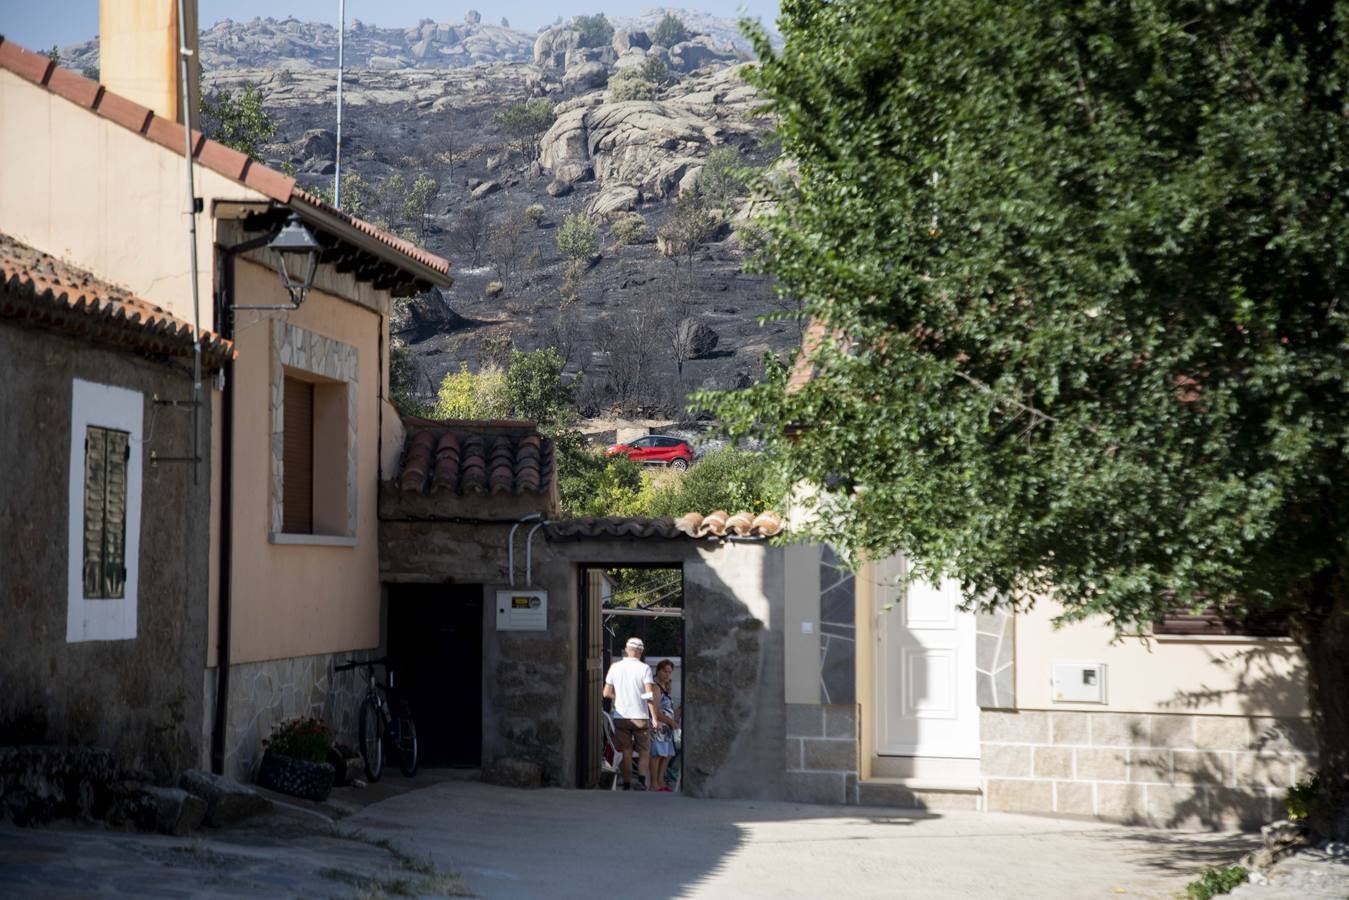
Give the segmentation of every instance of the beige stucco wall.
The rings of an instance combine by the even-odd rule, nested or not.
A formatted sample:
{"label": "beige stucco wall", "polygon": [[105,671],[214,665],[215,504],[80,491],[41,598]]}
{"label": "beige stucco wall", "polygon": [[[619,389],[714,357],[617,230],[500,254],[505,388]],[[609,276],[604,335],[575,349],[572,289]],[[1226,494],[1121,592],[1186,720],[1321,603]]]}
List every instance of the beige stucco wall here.
{"label": "beige stucco wall", "polygon": [[[0,231],[120,285],[189,322],[193,319],[183,157],[8,71],[0,70],[0,207]],[[209,215],[198,216],[198,268],[202,327],[212,327],[213,229]],[[195,190],[209,212],[214,200],[265,200],[260,194],[197,165]]]}
{"label": "beige stucco wall", "polygon": [[[1198,713],[1253,716],[1300,716],[1306,714],[1305,675],[1296,645],[1285,639],[1206,639],[1163,637],[1145,641],[1134,636],[1112,644],[1113,631],[1102,619],[1054,628],[1052,620],[1060,609],[1051,602],[1043,602],[1030,612],[1016,617],[1016,707],[1023,709],[1085,710],[1151,713]],[[1061,703],[1052,701],[1051,666],[1056,661],[1106,663],[1106,704]]]}
{"label": "beige stucco wall", "polygon": [[[236,663],[310,655],[379,645],[379,587],[377,533],[377,476],[382,384],[379,314],[316,289],[311,291],[300,309],[286,313],[241,312],[236,327],[236,395],[234,484],[235,530],[232,567],[231,660]],[[267,412],[271,387],[271,318],[280,315],[290,324],[355,347],[358,355],[357,392],[356,544],[352,546],[273,544],[269,537],[271,514],[271,419]],[[269,269],[248,260],[240,260],[235,278],[238,303],[261,304],[285,302],[276,274]]]}

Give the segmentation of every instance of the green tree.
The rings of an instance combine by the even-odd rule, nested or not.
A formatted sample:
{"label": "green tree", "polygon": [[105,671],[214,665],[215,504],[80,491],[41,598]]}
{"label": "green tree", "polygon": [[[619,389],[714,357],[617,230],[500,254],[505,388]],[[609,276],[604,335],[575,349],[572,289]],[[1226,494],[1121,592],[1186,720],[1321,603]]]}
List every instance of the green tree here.
{"label": "green tree", "polygon": [[695,185],[696,191],[711,206],[725,209],[746,193],[746,184],[742,174],[743,160],[737,147],[726,145],[714,149],[710,152],[698,174]]}
{"label": "green tree", "polygon": [[612,39],[615,29],[602,12],[592,15],[585,15],[577,16],[573,22],[573,26],[579,33],[578,46],[584,48],[604,47],[608,45]]}
{"label": "green tree", "polygon": [[1342,4],[1151,1],[988,5],[970,0],[797,0],[783,5],[784,48],[776,53],[762,30],[750,29],[761,64],[751,76],[777,115],[785,154],[799,163],[799,181],[776,191],[763,264],[825,330],[810,356],[814,379],[789,392],[786,369],[772,365],[765,383],[716,404],[740,431],[757,425],[782,455],[787,476],[824,486],[815,528],[852,557],[905,550],[923,577],[954,576],[972,605],[1009,605],[1052,595],[1068,621],[1101,615],[1126,634],[1176,606],[1287,612],[1307,661],[1324,788],[1313,824],[1327,833],[1349,833],[1349,353],[1349,311],[1339,296],[1349,278],[1349,32],[1349,7]]}
{"label": "green tree", "polygon": [[225,88],[216,88],[201,99],[201,128],[205,135],[260,161],[262,147],[275,136],[277,129],[270,116],[264,108],[262,95],[255,84],[245,83],[237,93]]}
{"label": "green tree", "polygon": [[692,36],[682,20],[673,14],[667,13],[657,25],[652,34],[652,39],[655,44],[664,47],[669,48],[675,45],[689,40]]}
{"label": "green tree", "polygon": [[469,372],[466,363],[461,363],[459,371],[447,374],[440,384],[433,416],[439,419],[504,419],[509,413],[509,405],[505,390],[505,373],[495,365],[484,365],[477,373]]}
{"label": "green tree", "polygon": [[391,347],[389,359],[390,371],[390,384],[389,399],[402,415],[425,417],[433,416],[434,408],[420,399],[417,390],[417,370],[410,350],[405,347]]}
{"label": "green tree", "polygon": [[505,379],[504,391],[513,417],[533,421],[542,428],[554,428],[569,422],[573,409],[573,392],[571,386],[563,382],[564,359],[554,348],[548,347],[526,352],[513,349]]}
{"label": "green tree", "polygon": [[439,192],[439,182],[428,174],[421,174],[415,180],[403,199],[402,206],[403,217],[412,222],[421,238],[425,239],[432,205]]}
{"label": "green tree", "polygon": [[495,118],[497,125],[509,137],[517,151],[531,159],[538,155],[539,141],[552,125],[556,117],[553,103],[540,97],[526,101],[512,104],[497,112]]}
{"label": "green tree", "polygon": [[58,46],[54,44],[47,55],[50,61],[57,66],[61,65],[61,57]]}

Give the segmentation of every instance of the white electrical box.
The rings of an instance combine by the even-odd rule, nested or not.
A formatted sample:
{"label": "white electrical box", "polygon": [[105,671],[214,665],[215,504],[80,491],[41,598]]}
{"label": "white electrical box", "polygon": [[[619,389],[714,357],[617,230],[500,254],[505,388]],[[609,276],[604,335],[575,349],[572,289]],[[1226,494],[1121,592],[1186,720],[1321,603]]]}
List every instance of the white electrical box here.
{"label": "white electrical box", "polygon": [[1106,667],[1104,663],[1094,662],[1057,662],[1052,665],[1052,688],[1054,702],[1106,703]]}
{"label": "white electrical box", "polygon": [[497,621],[497,630],[526,631],[543,631],[547,629],[548,596],[546,591],[505,589],[496,591]]}

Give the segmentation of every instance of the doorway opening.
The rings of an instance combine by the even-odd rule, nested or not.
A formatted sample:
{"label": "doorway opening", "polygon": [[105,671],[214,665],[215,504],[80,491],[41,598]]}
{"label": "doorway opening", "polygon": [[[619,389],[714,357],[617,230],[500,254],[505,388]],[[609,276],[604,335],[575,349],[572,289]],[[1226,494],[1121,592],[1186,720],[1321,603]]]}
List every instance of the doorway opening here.
{"label": "doorway opening", "polygon": [[389,584],[386,628],[387,648],[399,693],[410,702],[417,726],[419,751],[424,766],[477,767],[481,765],[483,702],[482,674],[484,617],[482,585]]}
{"label": "doorway opening", "polygon": [[[579,738],[577,784],[584,788],[613,788],[621,763],[605,720],[611,715],[602,696],[606,674],[613,663],[622,658],[628,638],[639,637],[645,646],[643,658],[655,673],[666,660],[672,665],[668,689],[657,688],[656,699],[659,706],[667,692],[675,720],[684,722],[685,644],[683,567],[663,565],[617,567],[595,564],[580,567],[581,648],[578,734]],[[671,729],[670,737],[674,745],[663,782],[677,791],[684,762],[681,730]]]}

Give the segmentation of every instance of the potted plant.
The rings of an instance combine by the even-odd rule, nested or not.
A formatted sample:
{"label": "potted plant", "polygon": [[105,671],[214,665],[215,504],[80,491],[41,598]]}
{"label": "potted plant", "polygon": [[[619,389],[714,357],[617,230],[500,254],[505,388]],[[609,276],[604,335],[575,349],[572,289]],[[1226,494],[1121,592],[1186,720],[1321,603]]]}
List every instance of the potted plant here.
{"label": "potted plant", "polygon": [[261,786],[304,799],[319,801],[325,800],[330,795],[336,772],[327,760],[334,745],[334,735],[330,727],[313,717],[302,717],[283,721],[275,726],[271,736],[263,742],[265,749],[256,780]]}

